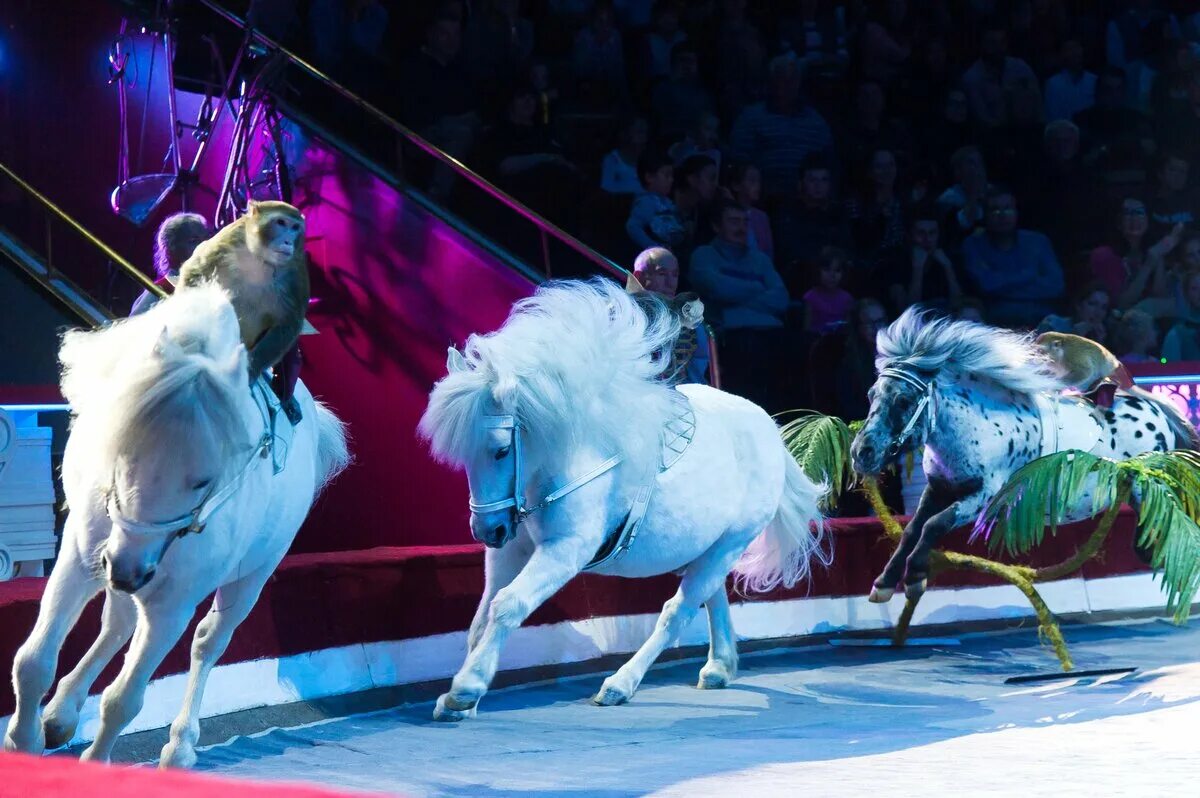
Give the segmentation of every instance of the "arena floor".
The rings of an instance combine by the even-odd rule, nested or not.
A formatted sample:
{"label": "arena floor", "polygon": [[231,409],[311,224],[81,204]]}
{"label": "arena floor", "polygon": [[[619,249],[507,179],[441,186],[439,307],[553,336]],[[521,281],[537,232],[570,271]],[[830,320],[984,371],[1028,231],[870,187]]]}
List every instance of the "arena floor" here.
{"label": "arena floor", "polygon": [[692,688],[700,662],[676,662],[652,670],[634,701],[625,707],[599,708],[588,703],[602,676],[581,677],[493,692],[483,701],[478,718],[459,726],[432,722],[428,703],[237,738],[201,752],[200,770],[265,780],[303,780],[342,787],[418,796],[863,795],[1190,795],[1200,775],[1196,730],[1200,723],[1200,630],[1177,628],[1162,620],[1136,623],[1068,627],[1066,631],[1079,669],[1138,666],[1136,674],[1019,685],[1005,685],[1005,678],[1053,671],[1053,653],[1039,646],[1033,630],[963,636],[958,643],[904,649],[827,645],[743,655],[741,677],[728,690],[704,692]]}

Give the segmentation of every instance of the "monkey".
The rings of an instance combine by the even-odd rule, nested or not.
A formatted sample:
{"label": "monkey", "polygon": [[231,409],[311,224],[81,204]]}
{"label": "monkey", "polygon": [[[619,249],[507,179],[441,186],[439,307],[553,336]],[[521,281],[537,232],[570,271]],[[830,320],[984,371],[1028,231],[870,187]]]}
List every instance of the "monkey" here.
{"label": "monkey", "polygon": [[1116,387],[1128,388],[1132,382],[1120,361],[1101,344],[1083,337],[1066,333],[1049,332],[1039,335],[1035,341],[1057,366],[1064,383],[1086,395],[1094,395],[1096,403],[1103,406],[1110,406]]}
{"label": "monkey", "polygon": [[180,290],[214,280],[229,292],[239,323],[242,339],[249,356],[249,379],[252,384],[267,368],[276,367],[272,385],[293,425],[300,421],[300,411],[293,394],[299,361],[297,340],[304,326],[310,288],[305,241],[305,219],[297,208],[281,201],[250,202],[247,213],[199,245],[180,271]]}

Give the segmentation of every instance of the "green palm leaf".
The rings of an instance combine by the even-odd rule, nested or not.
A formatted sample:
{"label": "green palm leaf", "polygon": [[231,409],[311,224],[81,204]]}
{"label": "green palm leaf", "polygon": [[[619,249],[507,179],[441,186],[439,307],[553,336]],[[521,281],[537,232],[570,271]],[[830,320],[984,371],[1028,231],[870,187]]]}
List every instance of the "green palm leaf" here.
{"label": "green palm leaf", "polygon": [[1065,522],[1065,512],[1076,504],[1089,489],[1093,491],[1092,514],[1097,514],[1114,502],[1120,482],[1121,473],[1116,462],[1080,451],[1073,450],[1056,453],[1031,461],[1013,474],[980,515],[976,523],[976,534],[985,534],[992,550],[1001,549],[1012,555],[1023,554],[1042,542],[1048,522],[1052,534],[1056,533],[1058,524]]}
{"label": "green palm leaf", "polygon": [[852,435],[847,425],[839,418],[809,411],[788,411],[802,415],[783,425],[780,432],[786,448],[809,478],[817,482],[828,482],[829,488],[824,501],[828,507],[834,507],[844,488],[852,484],[854,478],[850,458]]}

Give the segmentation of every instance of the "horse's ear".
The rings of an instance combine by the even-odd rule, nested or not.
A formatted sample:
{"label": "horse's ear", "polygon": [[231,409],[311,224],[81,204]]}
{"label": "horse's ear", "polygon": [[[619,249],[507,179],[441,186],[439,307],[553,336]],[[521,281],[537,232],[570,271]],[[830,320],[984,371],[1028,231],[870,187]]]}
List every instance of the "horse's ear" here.
{"label": "horse's ear", "polygon": [[446,365],[447,371],[451,374],[468,371],[469,366],[464,356],[453,346],[449,346],[447,353],[447,358]]}
{"label": "horse's ear", "polygon": [[172,340],[168,328],[164,325],[155,343],[153,350],[154,354],[159,357],[165,359],[173,358],[181,353],[182,349],[176,342]]}

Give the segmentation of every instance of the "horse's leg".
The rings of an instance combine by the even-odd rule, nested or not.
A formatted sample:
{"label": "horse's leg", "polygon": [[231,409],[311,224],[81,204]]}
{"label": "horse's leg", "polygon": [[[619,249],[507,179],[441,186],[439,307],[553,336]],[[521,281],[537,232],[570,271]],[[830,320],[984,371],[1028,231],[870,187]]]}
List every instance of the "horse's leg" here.
{"label": "horse's leg", "polygon": [[469,717],[488,688],[496,672],[500,649],[509,634],[523,623],[534,610],[558,591],[585,566],[592,551],[582,545],[580,538],[572,537],[537,546],[526,564],[508,586],[498,590],[488,607],[487,620],[482,633],[453,680],[449,692],[439,697],[434,712],[434,720],[455,721]]}
{"label": "horse's leg", "polygon": [[147,685],[153,673],[185,630],[193,615],[199,599],[175,594],[162,596],[156,595],[143,608],[143,616],[135,631],[132,644],[119,675],[103,692],[100,703],[100,723],[95,739],[80,758],[84,760],[108,761],[117,738],[121,732],[141,710]]}
{"label": "horse's leg", "polygon": [[706,552],[686,567],[680,587],[675,595],[666,602],[651,635],[637,652],[617,672],[606,679],[593,701],[599,705],[610,706],[624,703],[629,700],[637,689],[649,668],[663,651],[675,642],[679,634],[691,621],[705,600],[715,596],[718,587],[723,590],[726,578],[738,558],[754,536],[750,534],[728,532]]}
{"label": "horse's leg", "polygon": [[709,621],[710,645],[708,660],[699,674],[698,689],[717,689],[726,687],[737,675],[738,655],[736,637],[734,632],[726,587],[724,582],[705,603]]}
{"label": "horse's leg", "polygon": [[927,584],[930,555],[943,536],[963,523],[975,517],[983,505],[985,496],[993,495],[1000,486],[994,486],[992,491],[979,490],[979,480],[975,480],[975,489],[957,500],[948,507],[930,518],[925,524],[920,538],[908,559],[904,580],[906,597],[915,600],[924,594]]}
{"label": "horse's leg", "polygon": [[80,712],[90,690],[104,668],[128,641],[132,635],[136,624],[136,605],[128,594],[110,589],[106,591],[100,634],[78,665],[60,681],[53,697],[45,708],[43,724],[47,748],[55,749],[68,744],[75,734]]}
{"label": "horse's leg", "polygon": [[257,601],[265,582],[274,571],[277,563],[273,562],[256,571],[218,589],[208,612],[196,628],[192,643],[190,669],[184,702],[179,714],[171,725],[169,741],[161,751],[160,767],[191,767],[196,761],[195,747],[199,736],[199,715],[207,679],[215,663],[225,651],[235,630],[247,616]]}
{"label": "horse's leg", "polygon": [[529,560],[530,555],[524,538],[519,536],[501,549],[485,549],[485,583],[484,590],[468,632],[468,652],[474,649],[480,640],[488,620],[488,609],[497,592],[509,585]]}
{"label": "horse's leg", "polygon": [[868,600],[875,603],[887,603],[892,597],[896,586],[904,575],[906,562],[919,540],[924,526],[931,517],[942,510],[947,506],[947,499],[932,485],[927,485],[922,494],[916,511],[904,529],[900,540],[880,575],[874,580]]}
{"label": "horse's leg", "polygon": [[82,561],[75,541],[71,535],[65,543],[47,584],[33,631],[15,655],[13,667],[13,685],[16,701],[16,709],[9,723],[4,742],[4,750],[42,753],[45,744],[44,733],[39,711],[41,702],[53,682],[57,670],[58,658],[66,635],[75,624],[84,606],[100,590],[101,581]]}

